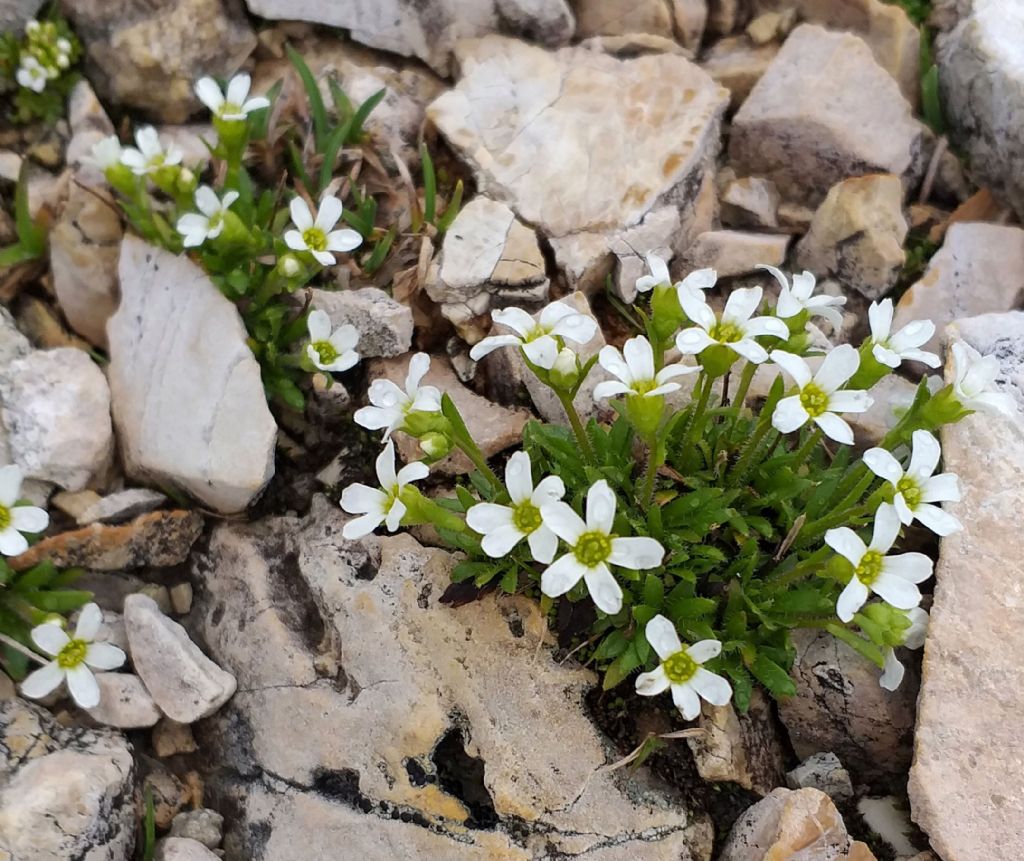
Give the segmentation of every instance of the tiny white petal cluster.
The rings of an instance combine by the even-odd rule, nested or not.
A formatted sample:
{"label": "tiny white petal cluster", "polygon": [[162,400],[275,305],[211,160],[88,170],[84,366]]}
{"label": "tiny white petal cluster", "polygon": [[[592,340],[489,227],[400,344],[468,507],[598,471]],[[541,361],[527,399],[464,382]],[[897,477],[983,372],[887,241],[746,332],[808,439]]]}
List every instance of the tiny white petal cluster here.
{"label": "tiny white petal cluster", "polygon": [[0,554],[7,556],[16,556],[26,551],[29,545],[23,534],[38,534],[45,530],[49,523],[49,517],[46,511],[37,507],[18,503],[23,477],[20,467],[12,464],[0,468]]}
{"label": "tiny white petal cluster", "polygon": [[136,147],[125,147],[121,154],[121,162],[128,167],[139,177],[154,173],[162,168],[179,165],[183,158],[183,152],[172,142],[164,150],[155,127],[143,126],[135,132]]}
{"label": "tiny white petal cluster", "polygon": [[693,720],[701,713],[701,698],[716,706],[724,706],[730,701],[732,694],[731,684],[723,677],[706,669],[701,665],[720,654],[722,646],[718,640],[706,639],[684,648],[672,623],[662,615],[656,615],[646,624],[645,637],[662,661],[655,670],[640,674],[634,683],[638,695],[653,696],[670,689],[674,703],[685,720]]}
{"label": "tiny white petal cluster", "polygon": [[429,467],[423,462],[410,463],[396,473],[394,442],[389,440],[376,460],[376,471],[380,487],[374,488],[358,483],[346,487],[342,495],[341,506],[347,513],[363,515],[347,523],[343,529],[343,535],[346,539],[353,540],[367,536],[383,523],[391,533],[397,530],[407,510],[407,506],[400,498],[403,488],[410,483],[425,478],[429,473]]}
{"label": "tiny white petal cluster", "polygon": [[47,71],[34,56],[27,54],[21,58],[16,76],[16,80],[19,85],[40,94],[45,88],[49,79]]}
{"label": "tiny white petal cluster", "polygon": [[254,111],[269,107],[269,100],[262,96],[248,98],[251,85],[250,75],[242,73],[235,76],[229,81],[225,94],[211,77],[203,77],[195,84],[195,92],[200,101],[219,119],[226,121],[243,121]]}
{"label": "tiny white petal cluster", "polygon": [[[912,625],[904,631],[902,647],[912,649],[918,649],[924,645],[929,619],[928,612],[919,607],[907,610],[907,615]],[[884,666],[879,681],[880,686],[887,690],[894,691],[898,689],[901,684],[905,674],[905,668],[895,654],[895,649],[891,646],[883,647]]]}
{"label": "tiny white petal cluster", "polygon": [[770,273],[781,286],[775,314],[782,319],[788,319],[806,311],[811,317],[819,316],[825,319],[836,332],[842,327],[842,314],[840,310],[846,302],[846,298],[823,295],[812,295],[816,284],[815,276],[809,271],[793,275],[791,284],[784,273],[774,266],[762,265],[756,267]]}
{"label": "tiny white petal cluster", "polygon": [[753,317],[761,302],[763,293],[760,287],[734,289],[730,295],[719,320],[701,294],[680,289],[679,298],[683,311],[696,325],[679,333],[676,339],[676,346],[683,355],[696,355],[713,346],[720,345],[728,348],[740,356],[755,364],[761,364],[768,359],[768,351],[756,341],[756,337],[769,335],[784,339],[789,335],[787,325],[778,318],[762,316]]}
{"label": "tiny white petal cluster", "polygon": [[325,195],[321,201],[315,219],[304,199],[297,197],[292,200],[290,206],[291,219],[296,229],[288,230],[284,235],[285,242],[293,251],[308,251],[321,265],[328,266],[337,262],[332,252],[346,253],[356,248],[362,243],[362,237],[357,231],[346,228],[334,230],[343,212],[343,205],[340,199],[332,195]]}
{"label": "tiny white petal cluster", "polygon": [[471,359],[477,361],[497,349],[507,346],[520,347],[528,361],[540,368],[550,371],[554,366],[561,347],[560,341],[568,340],[578,344],[585,344],[593,338],[597,331],[597,323],[593,318],[579,312],[566,302],[558,301],[551,303],[541,311],[537,320],[522,308],[509,308],[492,312],[493,322],[513,330],[516,334],[498,335],[485,338],[475,345],[470,352]]}
{"label": "tiny white petal cluster", "polygon": [[175,229],[184,237],[183,244],[186,248],[199,246],[208,239],[216,239],[224,229],[224,217],[231,206],[239,197],[239,192],[232,190],[225,192],[223,199],[219,198],[214,190],[207,185],[197,187],[194,197],[199,213],[186,213],[179,218]]}
{"label": "tiny white petal cluster", "polygon": [[701,368],[678,363],[670,364],[655,372],[654,352],[650,343],[643,335],[626,340],[622,352],[611,346],[601,348],[598,359],[600,366],[619,379],[603,381],[595,386],[593,394],[596,401],[621,395],[644,397],[656,397],[676,391],[681,387],[678,383],[670,382],[673,378],[697,372]]}
{"label": "tiny white petal cluster", "polygon": [[62,627],[54,623],[45,623],[34,628],[30,635],[36,647],[54,659],[28,675],[21,685],[21,694],[32,699],[40,699],[50,694],[65,682],[72,699],[82,708],[90,710],[100,703],[100,691],[92,670],[113,670],[122,665],[127,657],[121,649],[109,643],[95,641],[102,622],[102,610],[93,602],[82,607],[73,638],[69,637]]}
{"label": "tiny white petal cluster", "polygon": [[359,333],[353,325],[345,324],[332,331],[332,325],[328,313],[319,309],[311,312],[307,320],[307,326],[310,342],[306,348],[306,354],[315,367],[324,372],[341,372],[347,370],[357,364],[360,358],[355,349],[359,341]]}
{"label": "tiny white petal cluster", "polygon": [[995,356],[983,356],[968,344],[956,340],[951,347],[954,369],[953,389],[960,403],[967,409],[992,415],[1001,415],[1005,417],[1013,417],[1018,413],[1013,397],[1009,394],[997,390],[995,383],[1001,369]]}
{"label": "tiny white petal cluster", "polygon": [[391,381],[384,379],[375,380],[369,388],[368,395],[371,405],[357,410],[353,419],[362,427],[372,430],[384,429],[383,439],[387,440],[394,431],[400,428],[409,414],[415,412],[439,412],[441,408],[441,394],[435,386],[419,385],[430,368],[430,357],[424,353],[417,353],[410,359],[404,391]]}
{"label": "tiny white petal cluster", "polygon": [[919,349],[932,338],[935,332],[935,324],[929,320],[920,320],[912,321],[895,333],[891,333],[894,311],[893,300],[888,298],[879,303],[872,303],[868,310],[872,343],[872,354],[877,361],[891,368],[898,368],[903,361],[917,361],[936,369],[941,363],[938,355]]}

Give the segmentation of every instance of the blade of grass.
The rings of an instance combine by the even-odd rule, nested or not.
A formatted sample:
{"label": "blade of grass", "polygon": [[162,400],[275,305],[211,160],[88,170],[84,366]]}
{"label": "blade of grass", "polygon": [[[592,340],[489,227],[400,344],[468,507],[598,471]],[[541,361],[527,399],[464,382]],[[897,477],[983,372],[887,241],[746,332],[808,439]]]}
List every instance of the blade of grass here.
{"label": "blade of grass", "polygon": [[322,193],[332,179],[334,168],[338,153],[347,138],[352,119],[350,118],[332,132],[325,146],[319,176],[319,191]]}
{"label": "blade of grass", "polygon": [[355,112],[355,108],[348,96],[332,76],[327,83],[329,87],[337,116],[338,122],[344,122],[351,118]]}
{"label": "blade of grass", "polygon": [[278,79],[275,83],[266,93],[266,98],[270,101],[270,106],[253,112],[250,117],[251,140],[265,140],[268,134],[270,117],[275,102],[283,86],[283,79]]}
{"label": "blade of grass", "polygon": [[34,256],[41,256],[46,244],[46,232],[32,218],[29,205],[28,192],[28,159],[23,159],[20,167],[18,180],[15,192],[15,225],[20,245]]}
{"label": "blade of grass", "polygon": [[308,98],[314,129],[314,134],[317,151],[321,152],[327,135],[328,121],[326,109],[316,81],[308,66],[300,54],[289,45],[286,45],[287,56],[297,71],[301,79]]}
{"label": "blade of grass", "polygon": [[424,221],[429,224],[434,224],[436,213],[436,177],[432,160],[425,144],[421,144],[421,155],[424,189]]}
{"label": "blade of grass", "polygon": [[443,234],[448,230],[460,211],[464,188],[461,178],[457,182],[450,200],[443,213],[437,222],[437,228],[439,232]]}
{"label": "blade of grass", "polygon": [[382,100],[386,94],[386,89],[382,88],[363,102],[353,116],[347,140],[347,142],[355,144],[361,142],[365,136],[363,127],[366,120],[370,114]]}
{"label": "blade of grass", "polygon": [[376,245],[372,253],[366,262],[362,265],[363,271],[367,274],[372,275],[378,270],[385,260],[397,235],[397,226],[392,226],[388,232]]}

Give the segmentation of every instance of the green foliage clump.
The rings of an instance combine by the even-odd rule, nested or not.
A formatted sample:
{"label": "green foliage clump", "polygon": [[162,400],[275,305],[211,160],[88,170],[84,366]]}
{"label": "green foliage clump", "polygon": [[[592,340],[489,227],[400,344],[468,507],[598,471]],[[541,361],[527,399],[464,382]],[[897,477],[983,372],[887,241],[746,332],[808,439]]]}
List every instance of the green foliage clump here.
{"label": "green foliage clump", "polygon": [[44,21],[28,21],[23,35],[7,32],[0,34],[0,93],[13,100],[12,120],[22,124],[38,120],[50,123],[54,122],[63,115],[65,102],[78,77],[75,67],[81,56],[81,45],[65,19],[55,14]]}

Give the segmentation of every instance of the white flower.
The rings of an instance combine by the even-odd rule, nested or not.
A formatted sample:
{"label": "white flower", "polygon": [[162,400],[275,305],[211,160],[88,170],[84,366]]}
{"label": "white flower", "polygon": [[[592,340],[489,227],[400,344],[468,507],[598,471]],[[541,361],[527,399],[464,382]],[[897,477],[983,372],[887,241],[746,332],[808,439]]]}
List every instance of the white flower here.
{"label": "white flower", "polygon": [[550,597],[558,597],[569,591],[583,578],[596,607],[609,614],[616,614],[622,608],[622,590],[609,569],[609,565],[641,570],[659,567],[664,556],[664,549],[657,540],[647,537],[619,537],[612,534],[617,501],[614,493],[603,478],[590,487],[586,501],[586,522],[565,502],[550,502],[541,507],[543,522],[570,547],[570,552],[559,558],[543,572],[541,582],[542,592]]}
{"label": "white flower", "polygon": [[768,359],[768,352],[753,339],[759,336],[770,335],[785,339],[789,334],[786,324],[780,319],[769,317],[752,317],[761,302],[763,292],[760,287],[735,289],[728,298],[720,322],[701,294],[688,290],[679,290],[679,300],[684,312],[697,325],[678,333],[675,346],[684,354],[699,354],[709,347],[722,344],[754,364],[762,363]]}
{"label": "white flower", "polygon": [[91,149],[91,156],[88,160],[95,166],[104,171],[121,163],[122,149],[120,142],[116,136],[110,135],[97,142]]}
{"label": "white flower", "polygon": [[195,84],[195,92],[200,101],[219,119],[226,121],[243,121],[253,111],[269,107],[269,100],[262,96],[248,98],[251,82],[250,75],[242,73],[233,77],[228,84],[225,95],[212,77],[203,77]]}
{"label": "white flower", "polygon": [[57,51],[63,54],[70,54],[72,49],[70,41],[66,38],[60,36],[55,43]]}
{"label": "white flower", "polygon": [[782,319],[787,319],[806,311],[812,316],[820,316],[829,322],[834,330],[839,330],[842,324],[842,315],[839,309],[847,302],[846,297],[836,297],[825,295],[812,296],[816,283],[815,275],[806,270],[800,274],[793,274],[791,283],[780,269],[773,266],[763,264],[756,267],[770,273],[780,285],[780,291],[776,309],[777,316]]}
{"label": "white flower", "polygon": [[953,343],[951,348],[954,366],[954,376],[953,389],[959,401],[964,408],[993,415],[1000,415],[1013,418],[1017,412],[1014,400],[1010,394],[998,391],[994,384],[1000,372],[999,361],[993,356],[983,356],[971,346],[958,341]]}
{"label": "white flower", "polygon": [[368,396],[372,406],[363,407],[355,412],[354,419],[362,427],[373,430],[384,429],[383,439],[387,440],[393,431],[400,428],[408,414],[412,412],[439,412],[441,408],[441,394],[437,388],[429,385],[421,387],[420,383],[430,368],[430,357],[424,353],[417,353],[410,360],[404,391],[391,381],[384,379],[375,380],[369,388]]}
{"label": "white flower", "polygon": [[[911,649],[918,649],[924,645],[929,619],[928,612],[918,606],[907,611],[907,615],[911,623],[910,627],[906,629],[903,635],[903,647]],[[903,665],[896,656],[894,647],[887,646],[882,649],[884,658],[884,668],[879,680],[880,687],[894,692],[900,685],[904,677],[904,669]]]}
{"label": "white flower", "polygon": [[563,497],[565,490],[562,480],[556,476],[549,476],[541,480],[535,489],[533,485],[530,456],[524,451],[518,451],[510,457],[505,470],[506,485],[512,504],[508,506],[490,503],[481,503],[473,506],[466,512],[466,521],[470,528],[484,536],[481,545],[486,554],[496,558],[505,557],[525,536],[534,560],[546,564],[552,562],[557,548],[557,537],[544,523],[541,509],[546,503],[558,501]]}
{"label": "white flower", "polygon": [[877,303],[873,302],[869,307],[868,312],[871,330],[872,354],[878,362],[891,368],[898,368],[903,360],[922,362],[932,368],[940,367],[941,362],[938,356],[919,348],[929,341],[935,333],[935,324],[929,320],[918,320],[910,322],[896,333],[890,334],[893,320],[894,308],[892,300],[888,298]]}
{"label": "white flower", "polygon": [[866,601],[870,593],[876,594],[897,609],[909,610],[919,605],[922,597],[916,584],[926,581],[932,575],[932,562],[929,557],[916,552],[887,556],[900,531],[900,522],[894,506],[882,502],[876,513],[871,543],[867,546],[852,529],[845,527],[828,530],[825,535],[826,544],[849,561],[854,569],[853,575],[837,601],[837,614],[843,622],[849,622]]}
{"label": "white flower", "polygon": [[29,545],[22,533],[35,534],[44,531],[50,522],[46,511],[32,505],[17,505],[23,477],[21,469],[16,465],[11,464],[0,468],[0,554],[7,556],[16,556],[27,550]]}
{"label": "white flower", "polygon": [[25,25],[25,31],[27,35],[35,35],[40,31],[41,25],[37,19],[29,19]]}
{"label": "white flower", "polygon": [[47,72],[41,65],[36,58],[30,55],[22,56],[16,76],[16,80],[19,85],[40,94],[45,89],[48,78]]}
{"label": "white flower", "polygon": [[307,320],[307,325],[310,341],[306,348],[307,356],[319,370],[330,372],[342,372],[354,366],[360,358],[355,348],[359,340],[359,333],[353,325],[346,324],[333,331],[328,313],[322,310],[313,310]]}
{"label": "white flower", "polygon": [[699,367],[679,364],[669,364],[655,374],[654,352],[651,343],[643,336],[637,336],[626,341],[622,353],[612,346],[604,346],[599,353],[599,365],[619,379],[600,382],[594,389],[594,400],[600,400],[619,395],[650,397],[664,395],[679,389],[680,384],[668,381],[672,378],[700,371]]}
{"label": "white flower", "polygon": [[154,172],[164,167],[177,165],[181,163],[183,156],[182,151],[173,143],[169,144],[165,151],[161,145],[157,131],[151,126],[144,126],[137,130],[135,136],[137,147],[127,147],[122,151],[121,162],[130,168],[136,175],[143,176]]}
{"label": "white flower", "polygon": [[100,702],[100,690],[91,670],[112,670],[123,665],[126,655],[120,648],[105,642],[94,642],[102,621],[102,612],[94,602],[82,607],[73,639],[59,625],[49,622],[35,627],[31,632],[31,639],[41,651],[53,657],[52,661],[31,673],[21,685],[21,694],[33,699],[39,699],[54,691],[66,680],[68,689],[75,702],[83,709],[95,708]]}
{"label": "white flower", "polygon": [[872,405],[872,399],[865,391],[840,391],[841,387],[853,376],[859,365],[859,354],[853,346],[846,344],[835,348],[827,354],[816,374],[812,375],[809,365],[799,356],[780,350],[773,350],[770,358],[794,379],[799,392],[779,401],[772,416],[772,424],[780,433],[788,433],[802,427],[811,419],[829,438],[845,444],[853,444],[854,438],[852,427],[836,413],[865,412]]}
{"label": "white flower", "polygon": [[181,216],[177,223],[177,231],[184,236],[183,244],[185,248],[199,246],[207,239],[214,239],[220,235],[224,226],[224,215],[239,196],[238,191],[230,190],[225,193],[223,199],[219,199],[213,189],[205,185],[197,187],[195,194],[195,202],[201,213],[188,213]]}
{"label": "white flower", "polygon": [[661,660],[659,667],[652,671],[640,674],[635,680],[636,693],[645,696],[655,696],[670,688],[674,703],[686,720],[692,720],[700,715],[700,698],[716,706],[724,706],[731,700],[732,687],[725,678],[703,668],[702,664],[720,654],[722,646],[718,640],[706,639],[684,648],[672,623],[662,615],[656,615],[646,624],[645,637]]}
{"label": "white flower", "polygon": [[694,271],[685,276],[682,281],[677,283],[676,287],[680,303],[684,294],[689,295],[693,300],[706,301],[704,292],[714,287],[717,282],[717,271],[708,267]]}
{"label": "white flower", "polygon": [[910,525],[915,518],[925,526],[942,537],[963,529],[959,519],[931,503],[960,501],[961,495],[959,480],[952,472],[933,476],[941,454],[939,442],[928,431],[918,430],[913,433],[913,445],[910,463],[906,471],[892,454],[884,449],[875,447],[865,452],[863,456],[864,463],[878,476],[891,484],[895,491],[893,503],[900,520],[905,525]]}
{"label": "white flower", "polygon": [[546,370],[553,369],[559,350],[559,338],[583,344],[591,340],[597,331],[597,324],[594,319],[577,311],[565,302],[557,301],[549,304],[541,311],[537,320],[521,308],[509,308],[492,312],[493,321],[514,330],[518,335],[500,335],[484,338],[472,348],[470,355],[473,360],[477,361],[496,349],[507,346],[520,346],[527,359],[535,365]]}
{"label": "white flower", "polygon": [[660,285],[671,285],[671,279],[666,261],[651,251],[644,257],[650,273],[637,279],[635,285],[638,292],[647,292]]}
{"label": "white flower", "polygon": [[298,251],[309,251],[320,264],[326,266],[336,264],[336,259],[330,252],[348,252],[359,246],[362,241],[361,235],[353,229],[332,230],[342,215],[343,207],[341,200],[334,196],[328,195],[321,200],[315,220],[304,199],[295,196],[289,205],[292,221],[298,229],[286,231],[283,238],[290,249]]}
{"label": "white flower", "polygon": [[380,487],[374,488],[358,483],[346,487],[341,497],[341,506],[347,513],[363,515],[347,523],[343,529],[343,536],[350,540],[361,538],[371,533],[383,523],[391,533],[397,530],[407,510],[405,503],[399,498],[405,486],[426,477],[429,473],[429,466],[419,461],[408,464],[396,473],[394,442],[389,440],[376,460],[376,471]]}

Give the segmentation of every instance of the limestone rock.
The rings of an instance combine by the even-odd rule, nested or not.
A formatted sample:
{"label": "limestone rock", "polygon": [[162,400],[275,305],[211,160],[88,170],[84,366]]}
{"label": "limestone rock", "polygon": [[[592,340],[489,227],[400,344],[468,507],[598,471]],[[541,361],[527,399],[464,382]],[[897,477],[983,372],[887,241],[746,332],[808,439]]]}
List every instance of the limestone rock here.
{"label": "limestone rock", "polygon": [[650,211],[638,225],[627,229],[612,237],[608,243],[608,249],[615,257],[613,287],[620,299],[631,304],[637,296],[636,281],[648,272],[645,255],[653,253],[669,263],[675,254],[673,247],[681,228],[679,211],[674,207],[669,206]]}
{"label": "limestone rock", "polygon": [[873,861],[875,857],[863,844],[850,840],[846,827],[837,809],[827,795],[815,789],[794,790],[779,788],[750,808],[736,821],[718,861],[767,861],[771,859],[794,861]]}
{"label": "limestone rock", "polygon": [[224,817],[216,811],[208,808],[200,808],[192,811],[185,811],[177,814],[172,822],[170,832],[170,837],[180,837],[198,841],[209,849],[216,849],[222,840]]}
{"label": "limestone rock", "polygon": [[[465,421],[472,437],[487,458],[521,442],[523,429],[530,416],[525,410],[513,410],[490,401],[476,394],[460,381],[448,361],[439,356],[433,356],[429,371],[423,380],[423,385],[435,385],[441,392],[449,395]],[[369,367],[368,374],[371,379],[386,378],[403,388],[411,355],[394,359],[374,361]],[[462,474],[470,472],[474,468],[466,456],[458,451],[432,465],[432,471],[447,474]],[[395,437],[399,455],[406,463],[423,457],[416,439],[400,432]]]}
{"label": "limestone rock", "polygon": [[0,371],[12,361],[27,356],[32,349],[30,342],[18,328],[16,322],[6,307],[0,306]]}
{"label": "limestone rock", "polygon": [[778,227],[778,210],[781,199],[777,189],[772,181],[759,177],[745,177],[727,182],[720,195],[723,222],[730,226],[739,226],[773,228]]}
{"label": "limestone rock", "polygon": [[0,408],[13,462],[22,468],[26,477],[51,482],[69,490],[79,490],[101,479],[112,462],[114,441],[110,417],[110,392],[104,374],[84,351],[73,348],[59,348],[52,350],[37,350],[10,362],[0,373]]}
{"label": "limestone rock", "polygon": [[804,24],[795,29],[734,117],[729,154],[737,173],[763,176],[774,180],[783,196],[812,204],[820,203],[826,189],[847,178],[872,173],[894,173],[906,182],[914,179],[921,170],[922,126],[912,116],[911,108],[893,79],[879,66],[866,44],[854,34],[832,32],[816,25]]}
{"label": "limestone rock", "polygon": [[671,38],[673,34],[673,18],[669,4],[662,0],[575,0],[576,35],[581,38],[603,35],[615,36],[636,33],[646,33]]}
{"label": "limestone rock", "polygon": [[29,20],[35,17],[44,4],[44,0],[0,0],[0,31],[7,31],[12,30],[21,31]]}
{"label": "limestone rock", "polygon": [[513,305],[536,306],[547,299],[549,286],[543,257],[534,231],[523,224],[506,205],[483,196],[477,196],[461,209],[444,237],[441,253],[428,273],[425,288],[430,298],[441,304],[441,313],[454,324],[462,336],[472,344],[479,340],[487,333],[473,328],[470,323],[492,309]]}
{"label": "limestone rock", "polygon": [[258,365],[246,343],[247,334],[235,307],[194,263],[130,237],[123,241],[119,274],[123,301],[108,325],[111,359],[109,370],[113,413],[128,475],[146,482],[175,484],[219,512],[236,512],[246,507],[272,477],[277,428],[267,406]]}
{"label": "limestone rock", "polygon": [[360,335],[357,350],[362,358],[379,357],[392,357],[408,352],[412,344],[413,330],[413,317],[410,307],[394,300],[384,291],[374,287],[367,287],[356,290],[333,291],[316,288],[312,290],[312,306],[329,314],[333,328],[347,324],[355,327]]}
{"label": "limestone rock", "polygon": [[363,44],[407,57],[418,57],[443,76],[450,74],[452,54],[460,40],[470,39],[501,31],[522,35],[548,46],[563,45],[573,37],[575,21],[567,0],[443,0],[427,4],[411,0],[356,0],[339,4],[328,0],[245,0],[250,12],[263,18],[305,21],[348,29],[352,39]]}
{"label": "limestone rock", "polygon": [[166,503],[168,499],[165,495],[157,491],[145,488],[131,488],[102,497],[84,508],[76,517],[78,523],[84,526],[97,521],[116,523],[134,519],[139,516],[150,512]]}
{"label": "limestone rock", "polygon": [[167,718],[163,718],[154,726],[151,738],[154,752],[158,757],[165,758],[179,754],[193,753],[199,750],[189,725],[175,722]]}
{"label": "limestone rock", "polygon": [[83,78],[76,83],[68,97],[67,114],[72,137],[65,152],[65,163],[75,170],[77,178],[92,186],[105,184],[102,170],[89,162],[93,146],[105,137],[116,134],[113,124],[88,81]]}
{"label": "limestone rock", "polygon": [[[195,572],[202,585],[196,619],[213,656],[237,673],[241,690],[208,727],[212,749],[239,766],[208,777],[209,783],[238,801],[240,816],[229,823],[224,848],[240,857],[268,857],[280,861],[332,855],[342,834],[353,858],[519,859],[572,855],[619,861],[643,857],[706,861],[710,856],[710,827],[641,770],[630,777],[628,795],[602,766],[615,759],[586,715],[582,697],[595,681],[593,674],[570,663],[557,663],[537,647],[547,628],[535,602],[521,596],[491,595],[455,609],[438,601],[449,584],[451,557],[402,535],[353,544],[341,538],[344,517],[336,506],[318,498],[307,519],[277,518],[250,526],[225,524],[214,531],[207,557],[198,559]],[[274,821],[273,830],[252,827],[260,821]]]}
{"label": "limestone rock", "polygon": [[705,731],[704,735],[687,739],[699,773],[703,779],[713,781],[731,781],[760,795],[766,795],[783,782],[784,755],[769,701],[762,691],[754,689],[749,710],[741,715],[730,705],[719,707],[704,704],[699,725]]}
{"label": "limestone rock", "polygon": [[134,729],[152,727],[161,717],[161,713],[138,677],[129,673],[108,672],[95,674],[101,692],[100,705],[86,711],[97,723],[122,729]]}
{"label": "limestone rock", "polygon": [[874,0],[754,0],[756,9],[794,9],[803,21],[836,30],[855,33],[869,46],[878,64],[896,80],[909,103],[916,106],[920,95],[919,69],[920,45],[920,33],[903,8],[897,4]]}
{"label": "limestone rock", "polygon": [[237,70],[257,43],[252,29],[232,4],[208,0],[63,0],[62,7],[83,42],[89,78],[103,97],[114,103],[142,110],[163,121],[181,123],[200,106],[193,89],[194,82],[204,75],[228,77]]}
{"label": "limestone rock", "polygon": [[474,171],[480,192],[507,204],[519,217],[553,238],[581,231],[611,231],[636,224],[656,203],[689,201],[703,178],[705,166],[715,155],[726,95],[703,71],[680,56],[659,54],[621,60],[578,47],[549,52],[512,40],[494,36],[460,44],[457,52],[462,74],[456,88],[442,95],[428,109],[428,116]]}
{"label": "limestone rock", "polygon": [[[969,222],[952,224],[948,229],[942,246],[931,259],[922,278],[904,294],[897,306],[894,318],[894,329],[916,319],[926,318],[935,321],[938,333],[949,323],[960,318],[1012,310],[1024,302],[1024,230],[1019,227]],[[937,334],[924,348],[934,351],[940,346],[941,334]]]}
{"label": "limestone rock", "polygon": [[853,798],[854,790],[850,776],[838,758],[832,752],[813,754],[785,776],[790,789],[812,788],[825,793],[835,802],[844,802]]}
{"label": "limestone rock", "polygon": [[797,656],[791,674],[798,690],[795,695],[779,702],[779,715],[788,732],[797,756],[803,758],[822,752],[834,752],[856,777],[869,779],[878,776],[904,773],[910,762],[914,720],[914,709],[918,680],[914,665],[908,665],[902,686],[894,692],[883,690],[878,683],[880,670],[849,647],[825,632],[798,629],[793,636]]}
{"label": "limestone rock", "polygon": [[676,40],[686,48],[695,53],[699,50],[708,16],[708,7],[707,0],[672,0],[674,30]]}
{"label": "limestone rock", "polygon": [[[947,861],[1012,861],[1024,843],[1024,791],[1019,783],[1006,777],[1024,770],[1024,754],[1017,740],[1018,693],[1024,680],[1024,669],[1015,657],[1024,628],[1019,533],[1011,527],[1024,501],[1024,434],[1020,420],[976,414],[942,430],[944,469],[959,474],[963,487],[963,500],[950,508],[964,523],[964,530],[941,541],[934,600],[925,648],[914,760],[909,786],[913,820],[925,830],[935,851]],[[949,329],[950,340],[961,339],[985,355],[995,355],[1000,362],[999,387],[1015,396],[1019,410],[1024,410],[1024,313],[1016,311],[1003,314],[987,314],[959,321]]]}
{"label": "limestone rock", "polygon": [[170,836],[162,839],[158,842],[155,853],[155,861],[219,861],[219,856],[198,841],[190,838]]}
{"label": "limestone rock", "polygon": [[202,531],[202,517],[198,512],[177,510],[155,512],[140,516],[130,523],[116,526],[97,523],[75,530],[44,538],[19,556],[8,561],[15,570],[24,570],[48,558],[60,567],[85,567],[95,571],[121,571],[126,568],[155,566],[160,567],[176,565],[184,561],[192,545]]}
{"label": "limestone rock", "polygon": [[161,764],[150,760],[145,763],[149,770],[143,781],[143,794],[148,790],[153,800],[155,826],[162,831],[169,828],[174,818],[187,804],[190,793],[188,787]]}
{"label": "limestone rock", "polygon": [[132,856],[136,830],[135,773],[131,747],[120,734],[104,730],[66,729],[57,724],[47,711],[17,698],[0,700],[0,854],[12,859],[87,859],[91,861],[126,861]]}
{"label": "limestone rock", "polygon": [[139,594],[127,596],[124,605],[124,619],[129,642],[132,664],[159,708],[167,716],[180,723],[190,723],[214,713],[234,694],[236,687],[235,677],[220,668],[202,653],[179,624],[164,616],[151,598]]}
{"label": "limestone rock", "polygon": [[700,234],[685,254],[690,269],[710,268],[715,269],[720,277],[727,277],[753,273],[760,264],[783,266],[790,238],[784,234],[757,233],[733,230],[715,230]]}
{"label": "limestone rock", "polygon": [[779,51],[779,45],[774,43],[754,46],[746,37],[732,36],[717,40],[701,58],[699,64],[711,77],[714,81],[727,89],[730,94],[730,103],[732,108],[737,108],[744,103],[751,91],[767,70]]}
{"label": "limestone rock", "polygon": [[903,247],[909,228],[902,209],[903,189],[899,177],[891,174],[874,174],[842,181],[833,186],[815,213],[809,229],[796,247],[796,265],[808,269],[819,277],[833,277],[846,287],[854,289],[871,300],[881,298],[894,286],[906,259]]}
{"label": "limestone rock", "polygon": [[1024,111],[1024,70],[1019,61],[1019,47],[1024,36],[1024,6],[1005,0],[973,0],[964,4],[964,15],[956,26],[937,41],[937,57],[942,104],[954,142],[966,152],[973,173],[1011,204],[1019,215],[1024,215],[1024,144],[1019,133]]}

